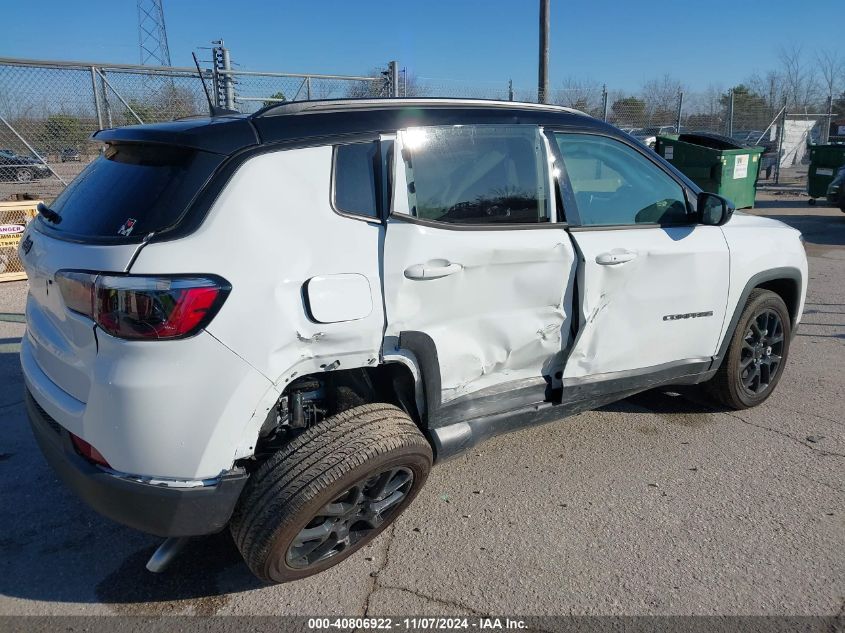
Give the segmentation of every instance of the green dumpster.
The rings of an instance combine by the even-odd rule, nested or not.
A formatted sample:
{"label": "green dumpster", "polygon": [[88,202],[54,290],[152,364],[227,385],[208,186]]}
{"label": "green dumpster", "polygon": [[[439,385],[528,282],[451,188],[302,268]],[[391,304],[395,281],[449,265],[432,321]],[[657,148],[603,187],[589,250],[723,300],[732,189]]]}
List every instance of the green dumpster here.
{"label": "green dumpster", "polygon": [[744,147],[727,138],[716,135],[687,133],[687,134],[658,136],[655,151],[665,158],[705,191],[719,194],[731,200],[737,208],[750,208],[754,206],[756,191],[756,183],[759,173],[763,147]]}
{"label": "green dumpster", "polygon": [[825,197],[829,185],[839,167],[845,164],[845,144],[828,144],[826,145],[815,145],[810,148],[810,165],[808,171],[808,192],[810,204],[814,204],[816,198]]}

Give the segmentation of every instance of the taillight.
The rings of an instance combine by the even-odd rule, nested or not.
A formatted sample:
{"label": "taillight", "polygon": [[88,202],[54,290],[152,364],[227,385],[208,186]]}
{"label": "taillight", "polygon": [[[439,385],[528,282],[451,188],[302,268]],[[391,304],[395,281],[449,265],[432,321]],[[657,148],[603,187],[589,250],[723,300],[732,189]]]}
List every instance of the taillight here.
{"label": "taillight", "polygon": [[120,338],[142,340],[174,339],[189,336],[206,326],[219,309],[230,290],[230,286],[218,278],[194,277],[154,277],[99,275],[74,271],[61,271],[55,276],[67,308],[93,319],[105,332]]}

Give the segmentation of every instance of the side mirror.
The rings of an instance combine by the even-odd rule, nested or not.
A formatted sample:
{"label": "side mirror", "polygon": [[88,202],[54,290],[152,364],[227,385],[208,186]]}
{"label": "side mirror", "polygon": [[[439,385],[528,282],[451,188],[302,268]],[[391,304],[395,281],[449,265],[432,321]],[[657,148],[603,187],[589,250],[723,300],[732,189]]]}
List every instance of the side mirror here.
{"label": "side mirror", "polygon": [[730,220],[735,209],[733,203],[728,199],[716,194],[707,192],[703,192],[698,195],[697,202],[697,213],[701,224],[713,226],[722,226]]}

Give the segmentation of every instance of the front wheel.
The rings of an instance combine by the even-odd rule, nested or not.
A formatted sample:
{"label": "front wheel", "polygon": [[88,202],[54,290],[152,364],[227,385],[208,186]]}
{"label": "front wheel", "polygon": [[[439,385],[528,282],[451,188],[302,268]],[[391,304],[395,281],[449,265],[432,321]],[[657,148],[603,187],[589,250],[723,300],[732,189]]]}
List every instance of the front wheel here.
{"label": "front wheel", "polygon": [[727,353],[715,376],[704,385],[712,397],[727,407],[738,410],[757,406],[770,396],[781,377],[788,355],[791,336],[791,321],[786,305],[779,295],[769,290],[755,289],[751,293],[733,334]]}
{"label": "front wheel", "polygon": [[29,182],[33,180],[33,172],[29,169],[24,168],[17,170],[16,174],[16,178],[17,182]]}
{"label": "front wheel", "polygon": [[251,476],[235,511],[229,528],[246,563],[257,577],[268,582],[286,582],[310,576],[337,564],[374,539],[408,506],[424,484],[432,465],[432,448],[412,420],[398,408],[385,404],[367,404],[342,412],[307,430],[273,455]]}

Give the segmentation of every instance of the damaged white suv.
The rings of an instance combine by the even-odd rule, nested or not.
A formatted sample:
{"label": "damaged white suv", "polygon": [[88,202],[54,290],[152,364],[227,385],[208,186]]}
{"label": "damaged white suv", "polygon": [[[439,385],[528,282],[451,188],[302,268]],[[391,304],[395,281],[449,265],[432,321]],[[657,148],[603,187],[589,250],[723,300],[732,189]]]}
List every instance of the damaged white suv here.
{"label": "damaged white suv", "polygon": [[[562,418],[657,386],[701,384],[725,407],[757,406],[771,394],[782,374],[806,294],[807,264],[799,233],[776,221],[735,213],[726,199],[703,192],[661,158],[612,126],[571,110],[541,105],[451,100],[299,102],[271,107],[250,116],[220,116],[100,131],[96,136],[107,148],[29,227],[19,249],[30,279],[26,333],[21,350],[29,416],[42,451],[67,485],[102,514],[140,530],[176,539],[230,529],[251,571],[267,581],[288,581],[319,572],[343,560],[386,528],[420,492],[434,460],[450,457],[497,433]],[[182,541],[168,539],[165,552]]]}

